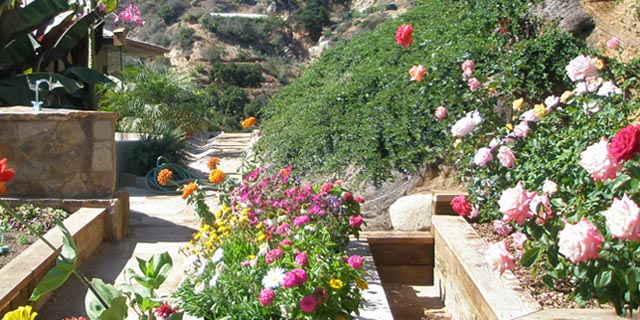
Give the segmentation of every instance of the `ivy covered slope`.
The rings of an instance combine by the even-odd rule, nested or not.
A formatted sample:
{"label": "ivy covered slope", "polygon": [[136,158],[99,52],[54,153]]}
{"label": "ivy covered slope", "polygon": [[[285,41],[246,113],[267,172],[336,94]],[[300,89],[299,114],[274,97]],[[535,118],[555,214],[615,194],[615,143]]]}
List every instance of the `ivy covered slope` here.
{"label": "ivy covered slope", "polygon": [[[433,111],[440,105],[446,106],[449,119],[457,119],[474,110],[495,112],[505,105],[509,108],[514,97],[546,96],[551,92],[561,93],[568,84],[564,69],[568,61],[584,49],[584,45],[567,34],[540,23],[529,12],[528,0],[491,0],[469,1],[431,0],[421,2],[417,7],[395,20],[389,20],[373,31],[336,47],[307,69],[303,76],[280,92],[262,111],[261,120],[263,135],[258,146],[268,162],[278,165],[292,164],[310,177],[327,176],[351,167],[357,171],[359,178],[376,183],[390,179],[394,171],[409,172],[417,170],[423,165],[440,163],[452,155],[450,121],[437,121]],[[479,99],[469,89],[467,82],[462,76],[461,62],[472,58],[476,68],[492,78],[479,78],[491,94],[487,99]],[[411,24],[413,28],[413,44],[405,48],[395,43],[396,29],[402,24]],[[422,65],[427,69],[421,82],[410,81],[409,70],[413,65]],[[507,122],[509,115],[498,112],[503,118],[492,119],[491,124]]]}

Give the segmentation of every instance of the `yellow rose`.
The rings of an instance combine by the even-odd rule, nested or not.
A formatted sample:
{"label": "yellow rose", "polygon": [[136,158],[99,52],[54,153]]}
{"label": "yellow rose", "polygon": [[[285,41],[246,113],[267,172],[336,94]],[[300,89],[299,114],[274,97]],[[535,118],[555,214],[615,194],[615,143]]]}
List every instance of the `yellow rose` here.
{"label": "yellow rose", "polygon": [[566,104],[567,100],[571,97],[573,96],[573,92],[568,90],[564,92],[563,92],[560,98],[560,102],[564,104]]}
{"label": "yellow rose", "polygon": [[548,111],[546,108],[545,104],[544,104],[540,103],[542,104],[537,104],[535,105],[533,110],[536,115],[542,118],[543,117],[547,115]]}
{"label": "yellow rose", "polygon": [[512,104],[514,110],[519,111],[521,110],[524,102],[524,100],[523,98],[519,98],[519,99],[514,100]]}
{"label": "yellow rose", "polygon": [[508,131],[512,131],[513,129],[513,124],[511,123],[507,123],[505,126],[505,127]]}

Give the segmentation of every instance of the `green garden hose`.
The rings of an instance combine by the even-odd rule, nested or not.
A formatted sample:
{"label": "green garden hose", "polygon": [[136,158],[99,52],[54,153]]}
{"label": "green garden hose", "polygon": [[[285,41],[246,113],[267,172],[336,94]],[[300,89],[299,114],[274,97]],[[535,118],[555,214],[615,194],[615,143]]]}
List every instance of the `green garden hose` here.
{"label": "green garden hose", "polygon": [[[178,164],[168,162],[166,158],[162,156],[158,156],[156,163],[156,166],[147,173],[145,179],[146,188],[153,193],[160,194],[164,194],[179,193],[178,187],[179,188],[195,180],[202,181],[207,181],[206,179],[202,179],[192,174],[184,167]],[[173,172],[173,176],[166,186],[161,186],[157,179],[158,173],[164,169],[168,169]]]}

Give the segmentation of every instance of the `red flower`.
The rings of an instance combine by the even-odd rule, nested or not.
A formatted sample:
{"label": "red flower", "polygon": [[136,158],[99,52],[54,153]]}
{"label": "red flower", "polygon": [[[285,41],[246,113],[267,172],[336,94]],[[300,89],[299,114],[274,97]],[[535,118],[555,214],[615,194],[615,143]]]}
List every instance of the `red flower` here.
{"label": "red flower", "polygon": [[0,159],[0,182],[9,182],[14,176],[14,169],[8,169],[6,168],[7,162],[7,158],[2,158],[4,159]]}
{"label": "red flower", "polygon": [[450,204],[453,210],[459,215],[465,217],[465,216],[469,216],[472,210],[471,206],[468,202],[465,195],[457,195],[450,203]]}
{"label": "red flower", "polygon": [[413,43],[412,38],[412,32],[413,30],[412,25],[403,24],[397,29],[396,34],[396,42],[406,48],[407,46],[412,44]]}
{"label": "red flower", "polygon": [[164,302],[161,306],[155,309],[155,314],[159,317],[160,317],[164,320],[165,320],[171,315],[178,312],[178,308],[171,308],[171,306],[166,302]]}
{"label": "red flower", "polygon": [[640,151],[640,126],[630,125],[618,131],[611,141],[609,149],[611,154],[613,154],[618,162],[625,161],[631,159],[636,153]]}

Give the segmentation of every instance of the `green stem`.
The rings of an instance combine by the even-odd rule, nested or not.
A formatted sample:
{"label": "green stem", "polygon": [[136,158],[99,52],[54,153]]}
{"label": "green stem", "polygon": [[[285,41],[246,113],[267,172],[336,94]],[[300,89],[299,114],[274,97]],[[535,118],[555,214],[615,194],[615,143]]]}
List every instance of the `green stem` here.
{"label": "green stem", "polygon": [[103,306],[108,310],[109,306],[91,284],[87,278],[77,269],[75,263],[66,258],[61,252],[58,248],[57,248],[43,236],[38,232],[19,215],[14,212],[12,208],[5,203],[6,202],[0,200],[0,205],[10,216],[18,221],[27,228],[30,233],[31,233],[44,243],[62,260],[66,263],[73,265],[73,272],[77,277],[96,297]]}

